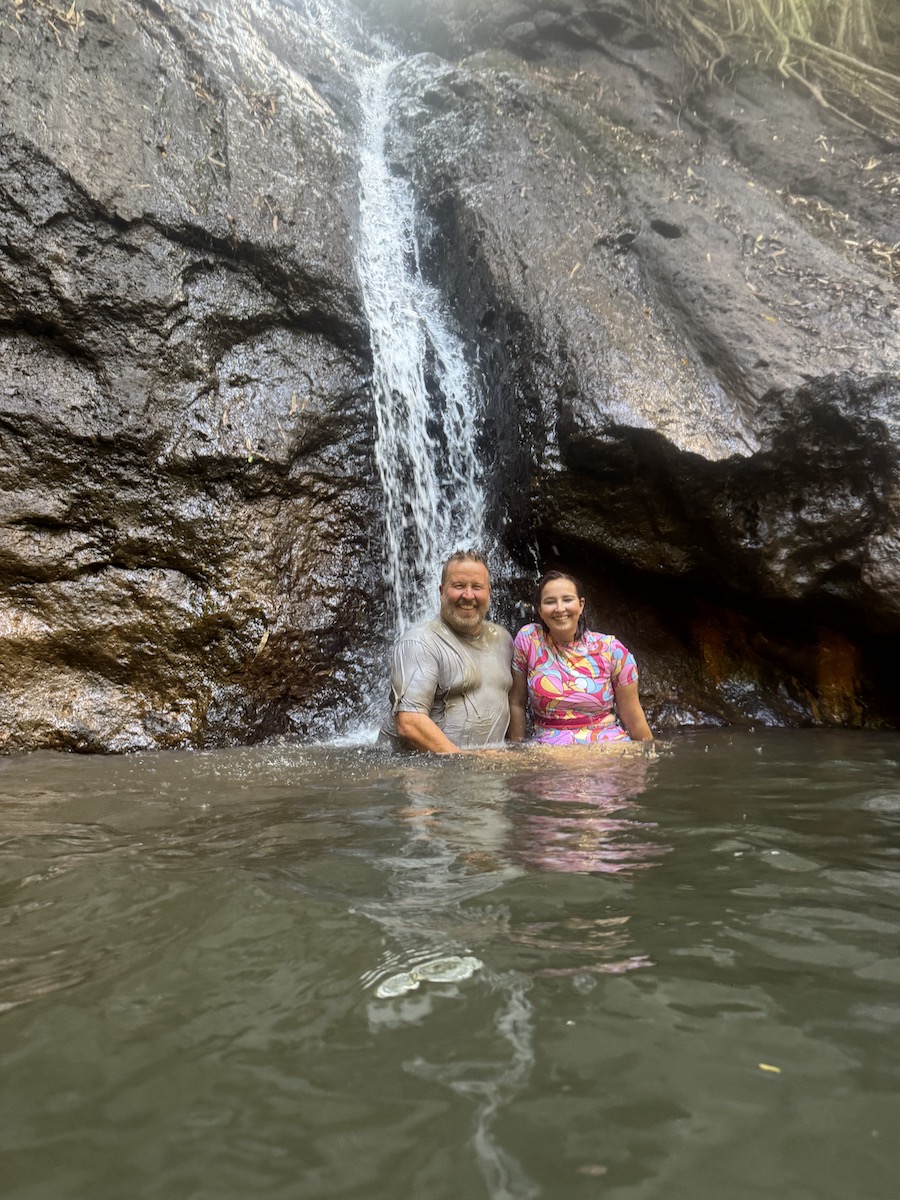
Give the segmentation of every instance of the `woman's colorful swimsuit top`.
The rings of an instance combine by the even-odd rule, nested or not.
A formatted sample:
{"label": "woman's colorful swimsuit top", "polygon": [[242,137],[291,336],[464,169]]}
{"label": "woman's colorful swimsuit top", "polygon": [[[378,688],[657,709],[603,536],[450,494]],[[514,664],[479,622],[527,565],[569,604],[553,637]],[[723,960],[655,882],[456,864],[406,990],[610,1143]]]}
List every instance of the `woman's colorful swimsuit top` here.
{"label": "woman's colorful swimsuit top", "polygon": [[523,627],[515,638],[513,668],[527,674],[530,706],[536,728],[567,729],[582,727],[601,729],[615,724],[614,703],[615,691],[619,686],[635,683],[638,677],[635,659],[625,646],[613,636],[587,631],[583,637],[563,647],[558,646],[538,622]]}

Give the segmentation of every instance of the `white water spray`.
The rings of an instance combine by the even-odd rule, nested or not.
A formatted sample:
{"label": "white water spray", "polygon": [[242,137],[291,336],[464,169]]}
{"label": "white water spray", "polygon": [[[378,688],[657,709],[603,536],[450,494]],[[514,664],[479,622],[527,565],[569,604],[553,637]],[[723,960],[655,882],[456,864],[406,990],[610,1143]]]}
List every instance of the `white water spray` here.
{"label": "white water spray", "polygon": [[360,223],[358,269],[372,346],[376,463],[385,499],[385,579],[389,603],[399,629],[431,613],[441,561],[459,547],[485,546],[485,503],[476,445],[480,408],[479,391],[459,337],[452,331],[438,292],[423,277],[415,231],[417,211],[409,182],[391,173],[385,147],[392,106],[390,84],[396,62],[386,61],[370,66],[360,80],[363,123],[360,162]]}

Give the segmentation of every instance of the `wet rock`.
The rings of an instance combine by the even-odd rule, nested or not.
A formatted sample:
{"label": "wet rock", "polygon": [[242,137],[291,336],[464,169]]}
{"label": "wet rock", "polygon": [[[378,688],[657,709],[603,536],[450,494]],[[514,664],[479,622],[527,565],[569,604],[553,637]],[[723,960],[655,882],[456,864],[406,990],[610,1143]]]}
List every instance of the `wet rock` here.
{"label": "wet rock", "polygon": [[[485,51],[452,68],[468,81],[468,101],[434,113],[421,104],[422,89],[438,87],[447,65],[427,55],[412,60],[401,72],[400,124],[393,151],[428,206],[428,262],[449,293],[485,368],[492,407],[489,436],[509,543],[525,558],[532,537],[546,566],[561,562],[589,578],[605,628],[637,637],[652,710],[686,720],[896,722],[899,711],[882,663],[893,655],[900,630],[897,596],[898,394],[900,315],[888,230],[895,201],[884,149],[804,99],[754,76],[729,95],[717,91],[688,111],[677,105],[679,67],[672,54],[649,39],[637,49],[560,51],[542,42],[543,59]],[[737,156],[752,146],[753,171]]]}
{"label": "wet rock", "polygon": [[[497,590],[503,617],[514,626],[537,559],[585,575],[595,624],[619,634],[637,653],[653,722],[898,723],[892,663],[900,630],[898,471],[897,155],[761,73],[737,76],[733,88],[688,89],[678,58],[629,2],[361,0],[358,8],[421,54],[401,69],[392,155],[423,201],[422,256],[479,360],[490,403],[481,441],[494,483],[493,514],[522,573]],[[89,6],[14,5],[0,13],[0,561],[0,742],[7,751],[42,746],[86,750],[218,744],[292,732],[322,736],[359,710],[360,680],[380,671],[379,502],[373,480],[369,349],[353,262],[357,199],[355,97],[347,48],[292,3],[147,4],[134,0],[92,0]]]}
{"label": "wet rock", "polygon": [[355,4],[373,21],[390,34],[396,44],[415,50],[427,49],[449,58],[484,49],[515,48],[543,58],[554,47],[596,45],[599,39],[616,39],[621,43],[648,43],[658,41],[643,20],[640,5],[626,0],[558,0],[550,5],[538,0],[491,0],[490,4],[475,3],[470,0],[454,0],[450,4],[434,3],[430,0],[355,0]]}
{"label": "wet rock", "polygon": [[252,21],[238,4],[207,10],[98,0],[65,18],[40,5],[0,13],[0,61],[5,82],[0,157],[0,665],[3,675],[0,736],[5,750],[35,747],[106,750],[248,741],[278,732],[323,733],[358,703],[347,669],[377,628],[367,547],[377,516],[371,482],[367,348],[352,258],[356,195],[353,98],[334,52],[286,6],[260,6]]}

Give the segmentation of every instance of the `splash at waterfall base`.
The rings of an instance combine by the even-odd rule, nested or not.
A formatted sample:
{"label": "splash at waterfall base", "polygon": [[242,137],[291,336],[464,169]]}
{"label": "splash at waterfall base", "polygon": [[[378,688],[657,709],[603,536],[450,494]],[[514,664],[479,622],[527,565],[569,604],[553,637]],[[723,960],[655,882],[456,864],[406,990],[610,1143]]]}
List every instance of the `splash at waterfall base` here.
{"label": "splash at waterfall base", "polygon": [[[485,389],[476,440],[488,486],[487,518],[515,563],[492,617],[514,629],[538,565],[564,566],[584,576],[595,619],[636,651],[647,715],[658,730],[691,723],[900,724],[892,664],[900,631],[898,313],[894,245],[899,167],[896,150],[874,143],[760,72],[682,100],[683,80],[671,49],[600,4],[576,38],[524,3],[502,6],[535,31],[485,26],[482,43],[463,49],[438,36],[396,74],[387,156],[416,192],[423,273],[442,294]],[[0,9],[3,135],[0,139],[0,522],[0,740],[7,751],[45,747],[100,751],[229,744],[284,734],[324,737],[359,720],[362,684],[383,677],[391,617],[382,582],[383,502],[373,465],[371,343],[355,258],[359,213],[359,97],[353,82],[356,59],[302,5],[222,3],[205,19],[184,2],[153,9],[129,0],[96,0],[70,28],[54,29],[36,5]]]}

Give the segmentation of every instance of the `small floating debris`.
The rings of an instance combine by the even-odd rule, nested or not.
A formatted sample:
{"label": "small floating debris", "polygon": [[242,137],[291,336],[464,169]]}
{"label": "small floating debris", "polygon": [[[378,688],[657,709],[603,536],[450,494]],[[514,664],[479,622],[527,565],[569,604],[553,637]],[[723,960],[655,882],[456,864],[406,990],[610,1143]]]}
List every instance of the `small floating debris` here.
{"label": "small floating debris", "polygon": [[391,998],[404,995],[417,989],[421,982],[432,982],[436,983],[459,982],[469,978],[484,965],[481,960],[473,956],[450,956],[425,962],[406,972],[397,973],[384,980],[377,988],[375,994],[379,998]]}
{"label": "small floating debris", "polygon": [[761,1062],[757,1064],[760,1070],[772,1073],[781,1073],[781,1068],[771,1064]]}

